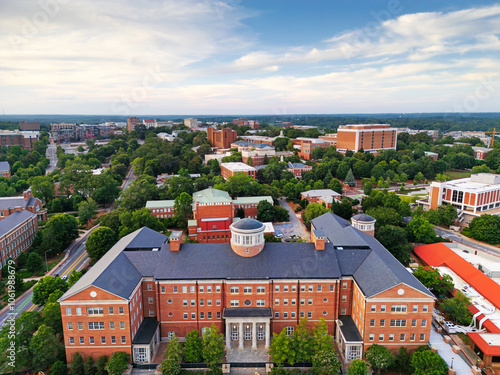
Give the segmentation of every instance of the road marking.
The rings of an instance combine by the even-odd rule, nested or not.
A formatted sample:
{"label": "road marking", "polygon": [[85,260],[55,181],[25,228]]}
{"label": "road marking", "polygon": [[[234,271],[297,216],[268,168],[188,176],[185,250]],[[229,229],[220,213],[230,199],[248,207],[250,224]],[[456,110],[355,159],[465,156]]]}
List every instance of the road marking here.
{"label": "road marking", "polygon": [[31,302],[31,298],[26,298],[15,311],[15,315],[16,314],[30,302]]}
{"label": "road marking", "polygon": [[84,257],[88,254],[87,253],[85,250],[69,267],[61,276],[69,275],[76,266],[82,259]]}
{"label": "road marking", "polygon": [[34,304],[26,311],[30,312],[34,310],[34,309],[38,306]]}

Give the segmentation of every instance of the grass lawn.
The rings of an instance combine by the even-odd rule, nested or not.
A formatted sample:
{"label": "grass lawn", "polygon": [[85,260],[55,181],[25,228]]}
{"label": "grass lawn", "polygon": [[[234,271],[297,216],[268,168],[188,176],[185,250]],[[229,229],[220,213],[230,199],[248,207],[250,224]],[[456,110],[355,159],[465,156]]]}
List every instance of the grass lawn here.
{"label": "grass lawn", "polygon": [[417,199],[421,199],[421,198],[426,196],[426,194],[410,195],[402,195],[398,194],[398,195],[401,199],[401,201],[409,203],[415,203]]}
{"label": "grass lawn", "polygon": [[469,171],[448,171],[444,173],[452,179],[457,179],[470,177],[472,173]]}

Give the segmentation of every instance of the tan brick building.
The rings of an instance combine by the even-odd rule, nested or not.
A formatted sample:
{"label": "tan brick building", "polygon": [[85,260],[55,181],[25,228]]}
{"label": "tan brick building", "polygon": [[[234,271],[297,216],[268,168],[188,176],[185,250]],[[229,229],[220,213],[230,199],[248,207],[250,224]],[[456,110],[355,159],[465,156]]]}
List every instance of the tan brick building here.
{"label": "tan brick building", "polygon": [[228,162],[220,164],[221,172],[221,176],[226,180],[230,177],[235,175],[237,173],[245,173],[254,178],[256,178],[256,172],[257,170],[253,167],[241,162]]}
{"label": "tan brick building", "polygon": [[32,244],[38,229],[38,221],[36,215],[28,211],[17,211],[6,218],[0,221],[0,262],[2,266],[5,266],[9,258],[16,259],[21,252],[25,252]]}
{"label": "tan brick building", "polygon": [[207,128],[207,139],[212,147],[216,147],[224,149],[228,149],[232,143],[236,140],[237,136],[237,132],[229,128],[224,128],[220,130],[215,130],[212,128]]}
{"label": "tan brick building", "polygon": [[365,152],[378,153],[378,151],[391,149],[396,150],[397,140],[397,128],[391,128],[389,124],[357,124],[355,125],[341,125],[337,130],[337,141],[336,145],[337,151],[344,154],[348,149],[354,152],[358,152],[362,148]]}
{"label": "tan brick building", "polygon": [[160,340],[169,340],[174,334],[181,338],[194,329],[202,331],[214,324],[225,334],[226,347],[245,349],[269,347],[272,334],[285,330],[289,335],[294,331],[301,318],[307,318],[310,326],[323,318],[347,361],[362,357],[365,348],[376,342],[394,351],[403,345],[411,350],[428,342],[434,298],[430,292],[371,236],[354,228],[346,221],[328,212],[312,221],[312,243],[263,243],[264,226],[256,220],[246,218],[230,226],[233,233],[230,243],[182,243],[182,236],[173,233],[169,243],[166,237],[147,228],[143,228],[123,238],[60,298],[67,359],[69,363],[75,351],[95,358],[118,351],[132,353],[132,360],[137,363],[152,362]]}

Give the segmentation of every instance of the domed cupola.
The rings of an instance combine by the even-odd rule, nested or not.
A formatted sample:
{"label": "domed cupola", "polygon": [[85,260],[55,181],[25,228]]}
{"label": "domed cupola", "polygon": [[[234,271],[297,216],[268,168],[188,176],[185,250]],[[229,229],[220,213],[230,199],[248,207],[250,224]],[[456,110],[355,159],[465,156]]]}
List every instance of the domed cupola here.
{"label": "domed cupola", "polygon": [[376,219],[375,219],[369,215],[365,214],[357,214],[351,218],[351,222],[353,227],[373,236],[374,236],[375,230],[375,225]]}
{"label": "domed cupola", "polygon": [[237,221],[230,225],[231,235],[231,246],[233,251],[237,254],[244,257],[251,257],[260,253],[264,247],[265,243],[264,236],[265,225],[254,219],[246,218]]}

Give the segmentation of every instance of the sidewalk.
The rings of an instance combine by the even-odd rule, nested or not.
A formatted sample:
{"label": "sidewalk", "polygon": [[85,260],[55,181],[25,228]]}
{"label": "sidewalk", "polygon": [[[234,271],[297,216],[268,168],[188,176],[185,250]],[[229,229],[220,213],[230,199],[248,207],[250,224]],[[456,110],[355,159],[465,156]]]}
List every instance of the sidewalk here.
{"label": "sidewalk", "polygon": [[453,369],[456,370],[456,375],[472,375],[473,373],[471,367],[467,361],[460,355],[458,353],[454,353],[450,344],[445,342],[442,335],[436,332],[433,326],[431,330],[430,340],[430,344],[438,350],[438,354],[445,360],[449,367],[451,367],[453,361]]}

